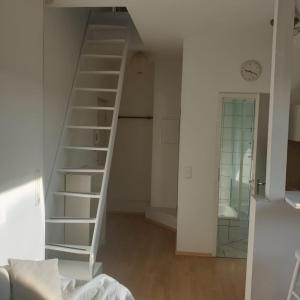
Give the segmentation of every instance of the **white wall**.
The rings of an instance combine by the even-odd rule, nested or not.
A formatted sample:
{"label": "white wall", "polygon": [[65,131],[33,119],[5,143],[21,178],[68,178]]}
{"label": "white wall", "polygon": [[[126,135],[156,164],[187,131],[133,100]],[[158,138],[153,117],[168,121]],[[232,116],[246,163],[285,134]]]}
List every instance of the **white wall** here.
{"label": "white wall", "polygon": [[[150,201],[151,173],[152,141],[152,119],[119,119],[113,157],[111,173],[108,194],[108,210],[116,211],[144,212],[149,205]],[[149,61],[145,67],[145,71],[143,75],[137,74],[135,69],[131,63],[131,57],[132,53],[129,53],[129,57],[125,75],[123,93],[121,101],[120,115],[135,116],[153,116],[153,98],[154,68],[153,63]]]}
{"label": "white wall", "polygon": [[0,135],[1,142],[0,161],[0,249],[0,265],[6,264],[9,257],[32,259],[42,259],[44,255],[44,204],[40,177],[42,173],[42,136],[43,114],[42,76],[43,50],[43,2],[38,0],[19,1],[15,0],[2,0],[0,6],[0,37],[1,41],[0,54]]}
{"label": "white wall", "polygon": [[[219,106],[218,99],[218,92],[269,92],[269,86],[271,55],[272,27],[267,22],[263,24],[257,24],[257,28],[226,28],[208,29],[200,35],[184,39],[182,93],[179,163],[178,219],[177,230],[177,251],[184,251],[211,254],[215,254],[217,221],[217,197],[218,193],[217,182],[218,167],[217,154],[219,150],[217,147],[218,141],[216,136]],[[260,61],[263,67],[263,72],[261,77],[258,81],[250,83],[243,80],[240,75],[240,64],[247,59],[256,59]],[[187,166],[192,166],[192,178],[188,179],[184,178],[184,171]]]}
{"label": "white wall", "polygon": [[[295,262],[294,254],[300,247],[300,212],[292,208],[284,201],[268,202],[258,202],[256,204],[256,210],[253,259],[252,290],[251,300],[269,299],[276,300],[286,299],[289,286]],[[300,58],[299,54],[300,42],[300,36],[294,37],[293,62],[292,94],[291,103],[300,103]]]}
{"label": "white wall", "polygon": [[179,128],[180,110],[181,88],[182,60],[156,60],[155,65],[154,100],[153,140],[152,149],[152,169],[151,192],[151,206],[156,207],[176,208],[178,195],[178,176]]}
{"label": "white wall", "polygon": [[[217,171],[218,163],[216,156],[218,150],[216,136],[218,109],[218,92],[222,91],[239,92],[269,92],[272,36],[271,28],[266,22],[266,27],[260,25],[259,30],[249,28],[246,35],[242,32],[209,32],[205,35],[189,38],[184,41],[183,76],[180,149],[179,194],[177,250],[205,253],[214,253],[216,236],[217,192]],[[256,211],[255,237],[254,242],[252,300],[271,299],[278,300],[286,297],[295,261],[294,256],[294,251],[300,248],[299,228],[300,224],[300,212],[294,210],[282,201],[277,203],[258,203]],[[239,76],[239,66],[241,62],[250,58],[258,59],[263,64],[263,75],[256,83],[245,83]],[[300,103],[300,65],[299,48],[300,36],[294,38],[293,84],[292,97],[292,102]],[[193,179],[183,179],[183,170],[185,166],[193,166]]]}
{"label": "white wall", "polygon": [[48,186],[50,176],[53,165],[58,144],[62,128],[68,100],[71,89],[84,31],[86,25],[88,13],[88,9],[82,8],[45,8],[45,38],[44,67],[44,136],[44,162],[45,166],[44,171],[45,187]]}

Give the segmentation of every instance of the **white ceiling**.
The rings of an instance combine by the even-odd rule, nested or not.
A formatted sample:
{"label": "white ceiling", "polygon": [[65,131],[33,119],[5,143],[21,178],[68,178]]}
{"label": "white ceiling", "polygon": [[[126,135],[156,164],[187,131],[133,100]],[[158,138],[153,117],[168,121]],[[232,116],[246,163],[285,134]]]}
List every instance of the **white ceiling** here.
{"label": "white ceiling", "polygon": [[273,15],[273,4],[274,0],[55,0],[50,1],[52,6],[85,7],[120,6],[126,6],[144,42],[146,47],[155,53],[180,54],[182,46],[182,42],[183,38],[197,34],[204,34],[208,31],[213,32],[212,30],[228,32],[231,28],[243,30],[247,33],[247,27],[252,26],[270,26],[269,22]]}

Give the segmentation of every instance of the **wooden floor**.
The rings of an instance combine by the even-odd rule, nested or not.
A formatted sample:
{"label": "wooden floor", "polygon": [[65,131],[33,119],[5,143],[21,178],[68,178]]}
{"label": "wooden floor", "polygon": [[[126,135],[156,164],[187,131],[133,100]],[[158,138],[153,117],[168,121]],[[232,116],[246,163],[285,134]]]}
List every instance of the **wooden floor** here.
{"label": "wooden floor", "polygon": [[109,215],[107,229],[107,241],[98,258],[104,263],[104,272],[112,276],[130,289],[136,300],[235,300],[244,300],[244,295],[246,261],[239,259],[223,259],[179,256],[174,255],[176,238],[175,233],[151,223],[147,223],[142,216],[122,215]]}

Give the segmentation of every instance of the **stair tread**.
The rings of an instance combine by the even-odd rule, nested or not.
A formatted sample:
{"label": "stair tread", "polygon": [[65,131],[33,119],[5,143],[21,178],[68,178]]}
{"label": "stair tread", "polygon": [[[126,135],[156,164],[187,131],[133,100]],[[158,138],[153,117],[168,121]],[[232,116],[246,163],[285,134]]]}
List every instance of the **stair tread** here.
{"label": "stair tread", "polygon": [[114,29],[116,30],[125,29],[129,28],[127,26],[119,25],[107,25],[101,24],[103,25],[99,24],[92,24],[88,26],[89,31],[90,30],[94,30],[109,29]]}
{"label": "stair tread", "polygon": [[65,149],[73,149],[77,150],[75,149],[82,150],[88,150],[103,151],[108,151],[108,148],[106,147],[96,147],[80,146],[64,146]]}
{"label": "stair tread", "polygon": [[81,74],[93,74],[98,75],[96,74],[102,75],[100,74],[105,75],[119,75],[120,73],[120,71],[107,71],[93,70],[87,71],[89,70],[83,70],[78,72]]}
{"label": "stair tread", "polygon": [[104,169],[95,169],[89,168],[91,169],[87,168],[61,168],[57,169],[58,172],[62,172],[77,173],[103,173],[104,171]]}
{"label": "stair tread", "polygon": [[99,129],[106,130],[110,130],[113,128],[110,126],[95,126],[79,125],[67,125],[67,128],[72,129]]}
{"label": "stair tread", "polygon": [[101,88],[97,88],[81,87],[75,87],[75,90],[88,91],[93,91],[98,92],[96,91],[103,92],[117,92],[117,89],[113,89]]}
{"label": "stair tread", "polygon": [[122,57],[122,55],[115,55],[99,54],[81,54],[81,57],[85,57],[90,58],[88,57],[95,58],[100,58],[115,59],[121,59]]}
{"label": "stair tread", "polygon": [[87,224],[92,223],[96,223],[96,219],[94,218],[81,218],[63,217],[50,217],[52,218],[47,218],[46,221],[48,223],[82,223]]}
{"label": "stair tread", "polygon": [[66,252],[73,253],[89,254],[90,252],[91,246],[79,245],[70,244],[52,243],[47,243],[46,245],[46,249],[60,251]]}
{"label": "stair tread", "polygon": [[110,39],[109,38],[105,39],[88,39],[87,38],[86,43],[101,43],[99,44],[104,43],[125,43],[126,41],[126,39],[119,38],[113,39],[114,38]]}
{"label": "stair tread", "polygon": [[86,193],[70,192],[62,191],[58,191],[53,193],[56,195],[67,196],[82,197],[91,198],[100,198],[100,194],[98,193]]}
{"label": "stair tread", "polygon": [[112,111],[116,109],[113,107],[97,106],[72,106],[73,109],[94,110],[112,110]]}

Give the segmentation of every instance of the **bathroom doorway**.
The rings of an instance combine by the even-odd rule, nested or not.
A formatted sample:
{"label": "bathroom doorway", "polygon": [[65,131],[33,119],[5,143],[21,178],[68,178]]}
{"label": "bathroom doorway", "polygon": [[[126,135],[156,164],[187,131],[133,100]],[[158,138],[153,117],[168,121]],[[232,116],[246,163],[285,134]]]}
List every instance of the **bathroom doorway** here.
{"label": "bathroom doorway", "polygon": [[[265,158],[266,154],[263,150],[257,155],[257,147],[265,147],[260,143],[266,143],[267,139],[268,101],[269,96],[260,94],[229,94],[225,93],[221,95],[221,113],[219,167],[218,219],[217,252],[217,257],[243,258],[247,257],[249,219],[250,198],[251,194],[264,193],[264,175],[262,174],[260,179],[256,178],[256,174],[260,169],[265,170]],[[262,165],[258,168],[257,164]]]}

